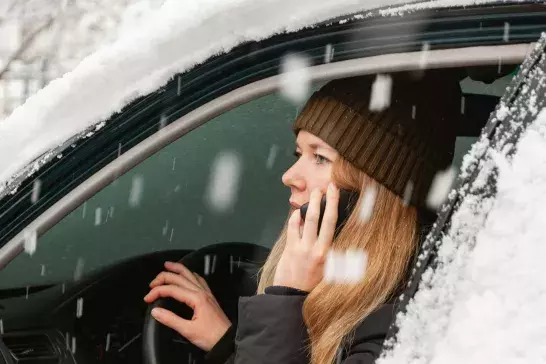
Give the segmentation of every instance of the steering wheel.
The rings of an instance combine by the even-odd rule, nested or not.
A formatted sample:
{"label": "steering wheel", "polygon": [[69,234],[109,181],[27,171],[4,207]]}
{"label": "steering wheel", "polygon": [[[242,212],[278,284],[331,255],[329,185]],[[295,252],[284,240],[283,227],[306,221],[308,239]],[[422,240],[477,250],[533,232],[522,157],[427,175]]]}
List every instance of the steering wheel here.
{"label": "steering wheel", "polygon": [[[239,296],[249,296],[256,293],[258,272],[269,254],[269,249],[255,244],[245,243],[223,243],[208,246],[190,253],[178,261],[183,264],[189,269],[205,278],[215,297],[231,322],[236,322],[238,301]],[[189,307],[170,298],[162,298],[149,305],[144,321],[143,336],[144,364],[166,364],[183,362],[186,357],[189,363],[198,363],[203,361],[205,352],[193,345],[173,330],[157,322],[151,315],[151,310],[156,307],[168,309],[185,319],[191,319],[193,312]]]}

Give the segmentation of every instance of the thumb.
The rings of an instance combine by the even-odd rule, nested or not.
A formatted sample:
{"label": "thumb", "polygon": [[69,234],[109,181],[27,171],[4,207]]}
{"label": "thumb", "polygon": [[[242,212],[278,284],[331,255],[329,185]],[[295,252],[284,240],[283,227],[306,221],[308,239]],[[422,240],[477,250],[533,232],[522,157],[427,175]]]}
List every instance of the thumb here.
{"label": "thumb", "polygon": [[190,330],[191,321],[183,319],[178,316],[172,312],[168,310],[161,308],[152,308],[151,314],[157,321],[166,326],[176,331],[181,335],[187,338],[187,336],[191,333]]}

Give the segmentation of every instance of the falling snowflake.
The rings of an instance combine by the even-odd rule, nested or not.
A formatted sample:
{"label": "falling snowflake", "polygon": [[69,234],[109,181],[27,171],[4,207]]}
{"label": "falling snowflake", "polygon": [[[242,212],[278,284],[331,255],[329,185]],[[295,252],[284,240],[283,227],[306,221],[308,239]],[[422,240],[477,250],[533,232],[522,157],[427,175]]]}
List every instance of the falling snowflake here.
{"label": "falling snowflake", "polygon": [[134,176],[132,180],[132,184],[129,197],[129,206],[133,208],[137,207],[140,205],[142,197],[144,185],[144,178],[141,176]]}
{"label": "falling snowflake", "polygon": [[403,204],[404,206],[408,206],[409,205],[413,194],[414,184],[412,181],[408,181],[408,182],[406,185],[403,197]]}
{"label": "falling snowflake", "polygon": [[84,266],[84,261],[82,258],[78,258],[76,266],[74,273],[74,281],[78,281],[82,278]]}
{"label": "falling snowflake", "polygon": [[422,44],[422,48],[420,54],[419,65],[420,69],[424,69],[427,67],[429,54],[430,49],[430,45],[427,41]]}
{"label": "falling snowflake", "polygon": [[42,184],[40,179],[36,179],[34,182],[31,197],[31,201],[33,204],[37,202],[39,198],[41,188],[41,184]]}
{"label": "falling snowflake", "polygon": [[325,48],[324,61],[324,63],[329,63],[333,60],[334,54],[334,48],[331,44],[327,44]]}
{"label": "falling snowflake", "polygon": [[165,236],[166,236],[168,231],[169,225],[169,220],[166,220],[165,226],[163,227],[162,231],[162,235]]}
{"label": "falling snowflake", "polygon": [[102,208],[98,207],[95,211],[95,226],[97,226],[101,224],[102,218]]}
{"label": "falling snowflake", "polygon": [[160,118],[160,120],[158,130],[160,131],[164,129],[167,124],[168,119],[167,118],[163,113]]}
{"label": "falling snowflake", "polygon": [[506,42],[510,41],[509,40],[510,32],[510,25],[507,21],[506,23],[505,21],[504,26],[503,41]]}
{"label": "falling snowflake", "polygon": [[210,256],[208,253],[204,258],[204,275],[207,276],[210,274],[211,270],[211,261]]}
{"label": "falling snowflake", "polygon": [[307,98],[310,87],[310,73],[308,67],[310,66],[308,59],[300,55],[290,54],[283,58],[281,65],[280,86],[282,95],[289,100],[295,103],[302,103]]}
{"label": "falling snowflake", "polygon": [[359,211],[359,217],[361,222],[364,223],[368,222],[372,215],[377,195],[377,190],[375,186],[368,186],[365,191]]}
{"label": "falling snowflake", "polygon": [[76,316],[77,318],[81,318],[83,314],[83,298],[78,298],[77,301],[77,309]]}
{"label": "falling snowflake", "polygon": [[446,170],[438,172],[434,178],[432,185],[427,198],[427,204],[429,208],[435,209],[439,208],[441,204],[445,201],[450,191],[456,175],[455,169],[452,167],[450,167]]}
{"label": "falling snowflake", "polygon": [[279,150],[279,146],[274,144],[273,144],[270,149],[266,164],[267,169],[272,169],[274,164]]}
{"label": "falling snowflake", "polygon": [[372,86],[369,107],[370,111],[378,112],[384,110],[390,106],[391,99],[392,85],[392,78],[388,75],[378,74]]}
{"label": "falling snowflake", "polygon": [[210,207],[217,212],[226,212],[232,208],[236,202],[238,189],[242,170],[242,163],[239,155],[232,151],[226,151],[218,154],[213,162],[209,182],[206,193],[206,199]]}
{"label": "falling snowflake", "polygon": [[33,231],[25,231],[24,236],[24,251],[30,255],[32,256],[35,253],[37,245],[37,233],[34,229]]}
{"label": "falling snowflake", "polygon": [[357,250],[353,249],[342,252],[332,250],[328,252],[324,269],[324,280],[328,283],[354,284],[362,281],[365,276],[367,265],[368,257],[366,252],[362,250]]}

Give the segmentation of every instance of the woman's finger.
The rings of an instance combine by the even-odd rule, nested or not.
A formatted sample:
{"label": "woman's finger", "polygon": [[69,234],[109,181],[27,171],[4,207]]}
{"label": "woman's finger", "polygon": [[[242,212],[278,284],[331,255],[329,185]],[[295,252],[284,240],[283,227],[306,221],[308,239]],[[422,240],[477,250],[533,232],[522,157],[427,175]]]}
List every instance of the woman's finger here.
{"label": "woman's finger", "polygon": [[153,288],[162,285],[176,285],[185,288],[193,290],[198,290],[203,288],[197,285],[190,281],[184,276],[170,272],[162,272],[150,283],[150,287]]}
{"label": "woman's finger", "polygon": [[196,276],[196,279],[200,282],[202,287],[209,293],[212,294],[212,292],[205,279],[196,273],[192,273]]}
{"label": "woman's finger", "polygon": [[151,314],[157,321],[170,328],[178,332],[181,336],[187,337],[191,335],[191,325],[192,321],[183,319],[172,312],[168,310],[161,308],[152,308]]}
{"label": "woman's finger", "polygon": [[317,249],[319,249],[325,252],[330,246],[334,238],[337,220],[338,218],[339,191],[335,185],[331,183],[328,188],[326,196],[326,207],[317,243],[318,243]]}
{"label": "woman's finger", "polygon": [[196,306],[200,301],[201,297],[199,292],[173,285],[164,285],[153,288],[144,298],[144,302],[151,303],[155,301],[159,298],[163,298],[168,297],[173,298],[178,301],[187,305],[191,308],[195,310]]}
{"label": "woman's finger", "polygon": [[[198,286],[202,286],[190,270],[180,263],[169,262],[165,262],[165,268],[170,271],[181,275],[193,283]],[[200,287],[203,288],[205,287]]]}
{"label": "woman's finger", "polygon": [[287,244],[285,248],[294,245],[299,244],[300,238],[300,228],[301,220],[300,209],[294,211],[289,219],[288,223],[287,232]]}
{"label": "woman's finger", "polygon": [[322,196],[322,192],[318,189],[312,191],[307,212],[303,229],[302,237],[302,241],[310,244],[314,244],[317,239],[318,229],[320,214],[320,205]]}

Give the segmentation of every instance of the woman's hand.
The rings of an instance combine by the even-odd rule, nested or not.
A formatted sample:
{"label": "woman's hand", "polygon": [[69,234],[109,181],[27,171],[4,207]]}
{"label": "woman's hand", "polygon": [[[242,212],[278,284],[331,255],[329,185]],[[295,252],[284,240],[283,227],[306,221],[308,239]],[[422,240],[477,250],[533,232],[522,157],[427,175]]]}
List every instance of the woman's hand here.
{"label": "woman's hand", "polygon": [[309,292],[320,283],[323,278],[323,274],[326,255],[332,243],[335,232],[338,212],[339,194],[339,189],[330,183],[327,192],[327,203],[319,234],[318,229],[318,224],[320,212],[320,202],[322,198],[322,192],[317,189],[312,192],[302,233],[300,233],[302,221],[299,209],[294,211],[289,220],[288,225],[286,246],[276,269],[273,285],[290,287]]}
{"label": "woman's hand", "polygon": [[160,273],[150,284],[151,290],[144,298],[145,302],[150,303],[161,297],[170,297],[193,308],[193,316],[191,320],[184,320],[169,310],[158,308],[154,308],[151,313],[154,318],[161,323],[173,329],[183,336],[193,344],[206,351],[210,351],[230,327],[231,323],[222,310],[204,279],[198,275],[190,271],[180,263],[165,262],[165,268],[169,271]]}

